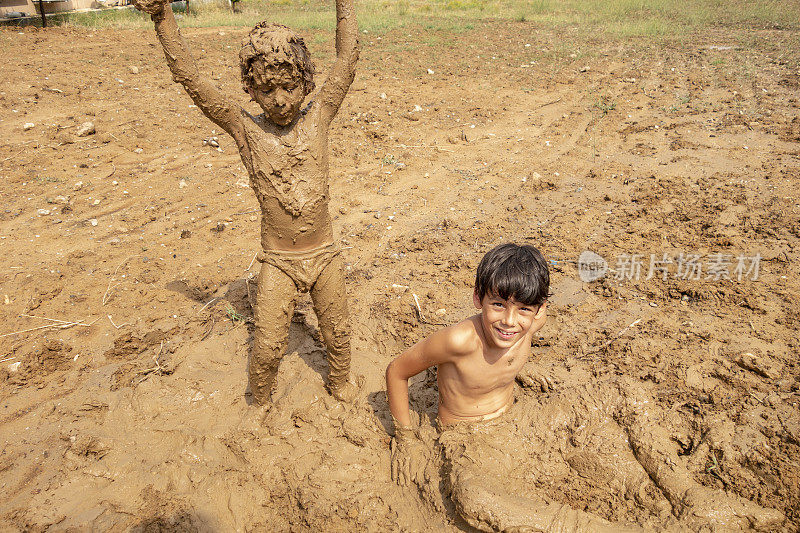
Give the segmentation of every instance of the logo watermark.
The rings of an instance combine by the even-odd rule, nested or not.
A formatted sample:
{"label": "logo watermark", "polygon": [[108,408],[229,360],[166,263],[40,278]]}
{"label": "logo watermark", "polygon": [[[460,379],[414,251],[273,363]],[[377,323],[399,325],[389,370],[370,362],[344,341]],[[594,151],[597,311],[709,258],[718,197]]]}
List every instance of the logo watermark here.
{"label": "logo watermark", "polygon": [[580,254],[578,262],[578,270],[581,281],[586,282],[591,282],[599,279],[605,276],[608,271],[608,264],[605,259],[593,252],[587,250]]}
{"label": "logo watermark", "polygon": [[681,252],[677,255],[665,253],[648,255],[642,254],[621,254],[617,257],[613,268],[609,268],[609,263],[600,255],[587,250],[580,254],[577,264],[580,279],[585,282],[597,281],[609,274],[616,280],[634,280],[659,278],[665,282],[668,278],[687,280],[707,280],[711,281],[728,280],[740,281],[747,280],[757,281],[759,276],[761,255],[758,253],[754,255],[714,253],[705,255]]}

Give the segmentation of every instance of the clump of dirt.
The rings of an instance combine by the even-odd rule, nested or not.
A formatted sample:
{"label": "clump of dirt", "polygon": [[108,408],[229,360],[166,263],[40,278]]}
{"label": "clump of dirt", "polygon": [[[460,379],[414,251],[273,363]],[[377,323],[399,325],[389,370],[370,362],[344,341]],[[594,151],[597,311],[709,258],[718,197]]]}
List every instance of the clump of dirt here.
{"label": "clump of dirt", "polygon": [[47,382],[50,374],[60,371],[68,370],[73,365],[72,346],[60,340],[54,339],[45,339],[40,348],[34,348],[34,351],[24,355],[19,355],[24,359],[13,372],[6,372],[7,382],[14,386],[41,386]]}

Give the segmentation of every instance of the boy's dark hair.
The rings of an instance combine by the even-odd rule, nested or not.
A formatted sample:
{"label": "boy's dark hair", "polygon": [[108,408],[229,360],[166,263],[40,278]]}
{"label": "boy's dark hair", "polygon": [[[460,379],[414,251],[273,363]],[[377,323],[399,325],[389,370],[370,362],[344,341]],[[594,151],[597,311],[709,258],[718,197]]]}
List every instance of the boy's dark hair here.
{"label": "boy's dark hair", "polygon": [[498,246],[489,251],[482,259],[477,270],[475,285],[475,292],[481,300],[487,295],[495,295],[505,300],[512,298],[522,304],[537,307],[544,303],[549,294],[549,272],[547,262],[539,250],[532,245],[519,245],[512,243],[506,243]]}

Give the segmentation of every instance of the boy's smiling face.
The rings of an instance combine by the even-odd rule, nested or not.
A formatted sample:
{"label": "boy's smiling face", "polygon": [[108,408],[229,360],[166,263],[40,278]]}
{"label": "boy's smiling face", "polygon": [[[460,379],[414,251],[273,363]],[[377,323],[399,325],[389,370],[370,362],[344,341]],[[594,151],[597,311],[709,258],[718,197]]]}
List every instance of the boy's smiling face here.
{"label": "boy's smiling face", "polygon": [[473,299],[475,307],[481,310],[480,318],[486,340],[492,347],[503,349],[510,348],[515,345],[531,331],[538,331],[543,325],[546,318],[546,302],[537,307],[518,302],[512,298],[506,300],[490,293],[485,295],[482,299],[475,293]]}
{"label": "boy's smiling face", "polygon": [[249,88],[248,93],[259,105],[270,120],[276,124],[283,127],[289,125],[298,117],[304,100],[307,95],[303,78],[299,77],[291,65],[285,64],[264,66],[264,83],[256,87]]}

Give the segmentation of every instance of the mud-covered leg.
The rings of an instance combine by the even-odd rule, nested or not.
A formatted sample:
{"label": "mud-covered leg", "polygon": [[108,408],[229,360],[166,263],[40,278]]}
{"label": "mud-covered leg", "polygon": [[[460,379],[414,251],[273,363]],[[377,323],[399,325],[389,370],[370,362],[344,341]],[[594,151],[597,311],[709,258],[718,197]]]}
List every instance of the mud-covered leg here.
{"label": "mud-covered leg", "polygon": [[311,291],[311,295],[315,312],[319,321],[319,325],[327,351],[329,386],[331,394],[338,399],[345,401],[350,401],[357,395],[357,388],[349,379],[351,354],[350,347],[350,327],[347,300],[344,279],[344,266],[340,255],[336,255],[320,274]]}
{"label": "mud-covered leg", "polygon": [[598,421],[575,425],[569,440],[571,446],[564,454],[565,462],[582,477],[600,486],[606,487],[627,499],[631,499],[657,516],[668,516],[671,512],[671,505],[656,488],[646,472],[633,454],[624,430],[612,419],[608,417]]}
{"label": "mud-covered leg", "polygon": [[249,363],[249,384],[255,403],[267,406],[271,400],[271,392],[275,385],[279,364],[287,345],[290,321],[294,312],[297,294],[293,281],[282,271],[271,265],[263,263],[260,270],[254,314],[255,322],[254,340]]}
{"label": "mud-covered leg", "polygon": [[[505,434],[488,436],[456,429],[442,431],[439,440],[442,449],[446,473],[445,480],[452,500],[460,516],[473,527],[482,531],[582,533],[641,532],[641,528],[618,523],[611,523],[589,513],[573,509],[566,505],[548,503],[542,500],[516,493],[509,481],[519,459],[510,457],[506,450],[509,445],[514,446]],[[497,446],[487,442],[487,438],[497,439]]]}
{"label": "mud-covered leg", "polygon": [[683,466],[669,435],[658,423],[655,403],[641,386],[629,380],[620,380],[617,384],[619,392],[616,417],[628,435],[632,450],[638,461],[671,503],[675,514],[691,526],[709,526],[728,529],[752,529],[769,530],[784,521],[783,515],[778,510],[763,508],[744,498],[705,487],[696,482],[687,468]]}

